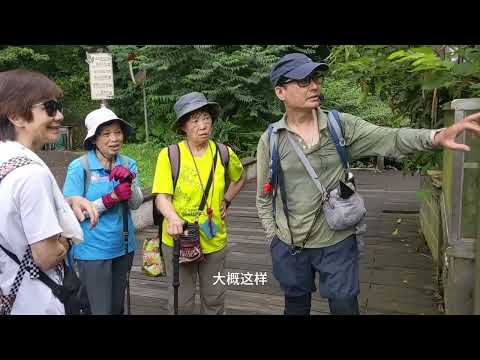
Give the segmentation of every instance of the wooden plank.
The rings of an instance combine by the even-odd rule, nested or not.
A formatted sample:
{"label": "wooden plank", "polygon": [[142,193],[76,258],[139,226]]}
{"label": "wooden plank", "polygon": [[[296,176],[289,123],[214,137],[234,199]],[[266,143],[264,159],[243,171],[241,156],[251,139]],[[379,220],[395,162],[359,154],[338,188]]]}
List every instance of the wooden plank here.
{"label": "wooden plank", "polygon": [[[364,188],[363,194],[369,207],[366,219],[368,230],[365,240],[366,245],[364,253],[360,257],[360,284],[361,290],[359,301],[362,314],[393,314],[438,313],[432,295],[435,290],[432,280],[432,259],[416,251],[418,240],[418,214],[414,213],[419,207],[415,195],[419,182],[416,177],[404,177],[400,173],[388,174],[376,174],[372,172],[361,172],[357,178],[357,184]],[[267,284],[254,286],[226,284],[226,313],[243,315],[252,314],[282,314],[284,303],[283,293],[272,273],[270,250],[264,239],[264,232],[255,207],[255,182],[250,182],[234,201],[227,218],[227,225],[229,240],[225,272],[252,273],[264,271],[267,275]],[[167,310],[167,299],[172,287],[167,278],[151,278],[141,272],[141,249],[139,246],[131,273],[132,301],[135,311],[141,314],[165,314]],[[316,291],[312,296],[312,314],[328,314],[328,302]],[[144,237],[156,236],[156,228],[148,228],[137,235],[137,244],[141,245]],[[197,293],[196,300],[196,311],[199,311],[199,297]],[[398,235],[391,234],[398,228]],[[402,223],[396,223],[400,217]],[[403,211],[412,213],[399,214]],[[392,213],[384,213],[385,209]]]}

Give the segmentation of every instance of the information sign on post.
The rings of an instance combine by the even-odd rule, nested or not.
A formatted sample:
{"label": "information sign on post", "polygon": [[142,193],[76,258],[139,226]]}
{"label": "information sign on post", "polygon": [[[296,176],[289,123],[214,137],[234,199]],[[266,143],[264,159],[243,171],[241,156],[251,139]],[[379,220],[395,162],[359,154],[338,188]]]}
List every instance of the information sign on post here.
{"label": "information sign on post", "polygon": [[108,53],[87,53],[87,62],[89,65],[90,80],[91,96],[92,100],[102,100],[113,99],[114,95],[113,70],[112,61],[112,55]]}

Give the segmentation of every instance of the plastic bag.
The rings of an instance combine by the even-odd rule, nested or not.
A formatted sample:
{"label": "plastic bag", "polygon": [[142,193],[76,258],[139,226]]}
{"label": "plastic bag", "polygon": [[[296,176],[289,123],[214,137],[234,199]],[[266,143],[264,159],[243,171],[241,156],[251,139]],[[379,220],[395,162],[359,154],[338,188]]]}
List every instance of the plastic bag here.
{"label": "plastic bag", "polygon": [[143,243],[143,253],[142,270],[147,276],[156,277],[162,276],[166,276],[166,270],[165,263],[162,252],[160,242],[158,237],[153,239],[149,238],[146,238]]}

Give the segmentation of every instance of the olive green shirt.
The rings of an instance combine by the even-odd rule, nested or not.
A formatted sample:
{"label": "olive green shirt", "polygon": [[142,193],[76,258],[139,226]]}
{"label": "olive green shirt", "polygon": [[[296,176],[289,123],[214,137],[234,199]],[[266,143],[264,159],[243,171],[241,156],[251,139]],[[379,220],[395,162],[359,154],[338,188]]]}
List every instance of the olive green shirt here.
{"label": "olive green shirt", "polygon": [[[320,138],[318,143],[309,148],[300,136],[288,128],[285,113],[279,123],[278,140],[279,154],[284,175],[291,234],[288,228],[279,191],[276,197],[276,216],[274,220],[272,205],[272,191],[265,194],[263,188],[264,183],[268,181],[269,175],[270,150],[267,130],[263,133],[259,141],[257,151],[257,192],[256,203],[259,215],[266,233],[266,240],[271,241],[275,234],[286,243],[291,244],[291,235],[296,246],[301,246],[313,222],[315,214],[320,205],[321,195],[286,137],[286,131],[289,131],[293,138],[298,143],[317,174],[321,183],[329,191],[335,187],[344,174],[341,161],[327,128],[328,115],[318,107],[317,116]],[[402,128],[398,129],[377,126],[351,114],[339,113],[343,126],[346,145],[350,160],[371,156],[381,156],[399,158],[414,152],[432,149],[433,130]],[[305,248],[318,248],[333,245],[354,233],[354,228],[338,231],[333,231],[329,229],[322,211],[313,225],[311,236]]]}

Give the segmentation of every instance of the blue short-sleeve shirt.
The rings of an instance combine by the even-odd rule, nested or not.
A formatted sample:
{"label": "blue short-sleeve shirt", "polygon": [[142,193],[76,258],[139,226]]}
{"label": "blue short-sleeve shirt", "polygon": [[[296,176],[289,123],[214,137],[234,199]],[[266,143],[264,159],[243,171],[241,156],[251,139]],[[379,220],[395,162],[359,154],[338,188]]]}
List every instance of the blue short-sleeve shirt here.
{"label": "blue short-sleeve shirt", "polygon": [[[92,229],[89,228],[90,224],[90,218],[80,223],[84,234],[84,241],[78,245],[74,245],[72,250],[74,259],[85,260],[103,260],[112,259],[120,256],[125,255],[125,246],[123,232],[123,211],[124,203],[120,203],[102,213],[96,226]],[[107,193],[111,193],[118,182],[113,180],[109,181],[109,172],[101,165],[92,149],[86,153],[91,176],[87,193],[84,195],[84,170],[80,158],[74,160],[69,164],[65,181],[63,192],[66,197],[73,196],[82,196],[91,201],[97,200]],[[125,161],[128,161],[128,169],[136,175],[134,182],[139,185],[138,172],[136,162],[132,159],[122,155],[115,157],[115,166],[120,165],[124,166]],[[130,209],[128,215],[128,253],[136,250],[135,231]]]}

